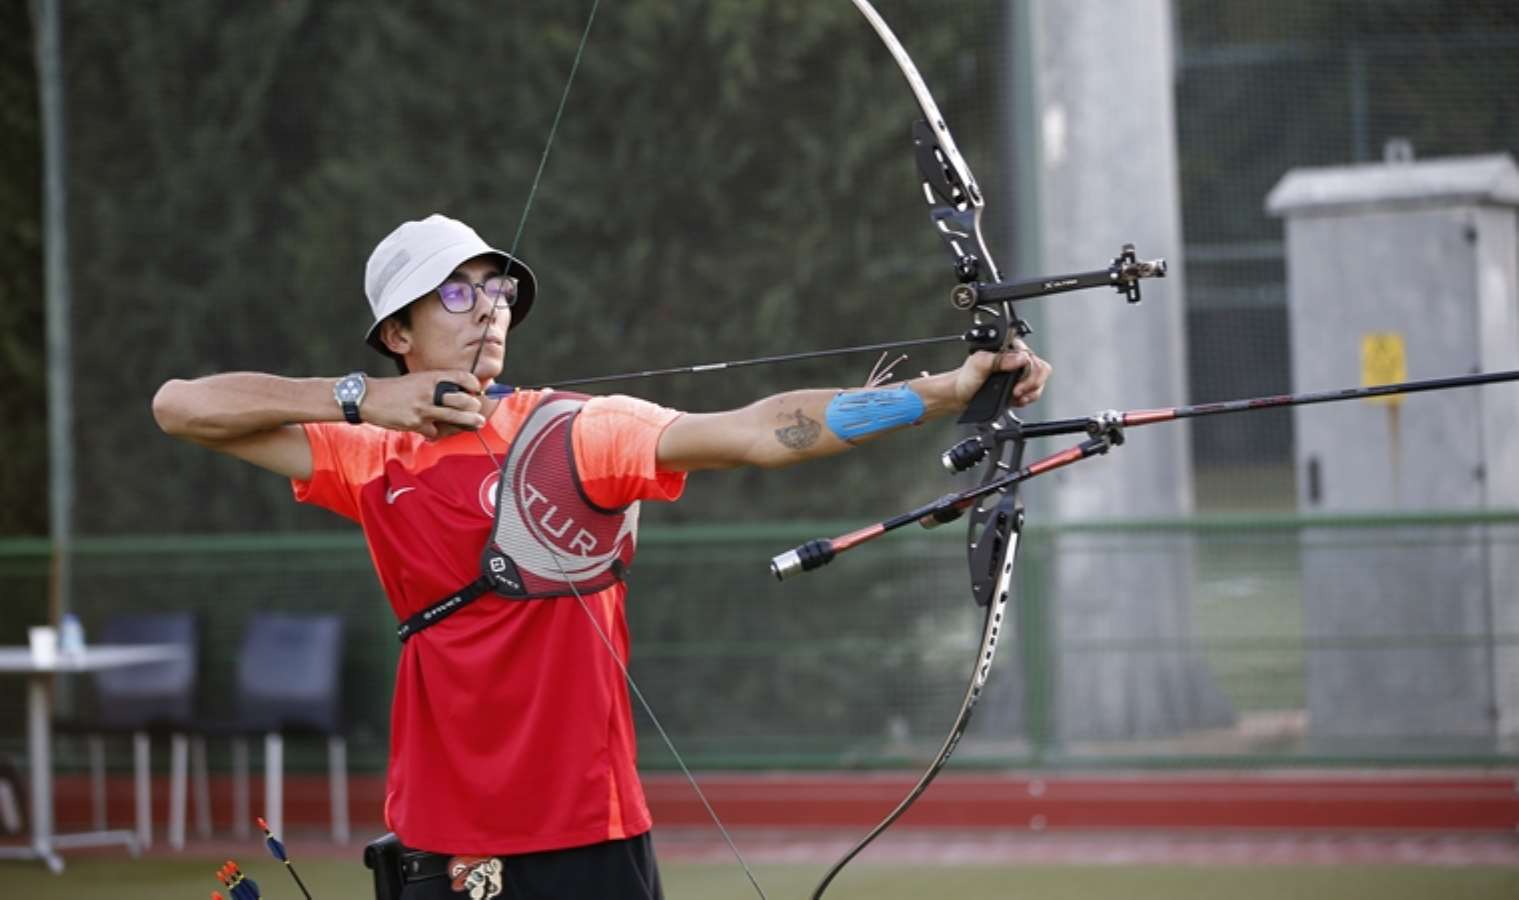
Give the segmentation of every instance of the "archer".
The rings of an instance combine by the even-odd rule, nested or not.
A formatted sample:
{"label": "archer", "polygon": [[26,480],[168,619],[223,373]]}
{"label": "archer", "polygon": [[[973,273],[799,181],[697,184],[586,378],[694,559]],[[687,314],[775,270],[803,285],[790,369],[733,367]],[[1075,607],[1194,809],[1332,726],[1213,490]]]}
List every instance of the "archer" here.
{"label": "archer", "polygon": [[[468,896],[642,898],[662,896],[650,833],[652,823],[639,782],[627,676],[626,570],[633,557],[640,500],[678,500],[691,471],[749,466],[780,467],[829,456],[893,431],[962,410],[993,373],[1022,371],[1009,400],[1018,407],[1037,401],[1052,369],[1015,336],[1001,352],[973,351],[959,368],[894,385],[788,391],[722,413],[685,413],[626,396],[587,397],[548,390],[503,390],[493,382],[503,371],[509,334],[531,313],[537,294],[536,277],[522,260],[492,247],[462,222],[436,215],[402,224],[376,246],[366,267],[365,288],[373,319],[365,340],[398,367],[399,375],[292,378],[243,371],[164,383],[152,403],[163,431],[290,478],[296,500],[326,508],[360,525],[403,640],[393,699],[385,817],[399,841],[391,857],[406,900]],[[588,641],[611,652],[585,652]]]}

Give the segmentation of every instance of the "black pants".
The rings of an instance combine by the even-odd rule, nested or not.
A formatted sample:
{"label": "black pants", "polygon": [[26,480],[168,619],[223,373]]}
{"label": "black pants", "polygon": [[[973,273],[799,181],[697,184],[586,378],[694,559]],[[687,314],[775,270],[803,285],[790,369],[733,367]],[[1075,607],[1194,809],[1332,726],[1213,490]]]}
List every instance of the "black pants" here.
{"label": "black pants", "polygon": [[[637,837],[566,849],[499,857],[503,863],[501,892],[495,900],[664,900],[651,837],[648,832]],[[406,882],[400,900],[468,900],[469,893],[454,892],[450,879],[444,874],[424,879]]]}

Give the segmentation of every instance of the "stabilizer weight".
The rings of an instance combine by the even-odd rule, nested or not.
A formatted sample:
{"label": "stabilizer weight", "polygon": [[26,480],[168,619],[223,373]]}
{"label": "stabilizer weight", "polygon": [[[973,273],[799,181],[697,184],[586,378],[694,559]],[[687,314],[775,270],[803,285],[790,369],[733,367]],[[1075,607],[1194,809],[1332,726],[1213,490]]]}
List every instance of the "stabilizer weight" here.
{"label": "stabilizer weight", "polygon": [[834,558],[835,552],[832,541],[825,539],[815,539],[773,558],[771,565],[771,572],[779,581],[803,571],[810,571],[828,563]]}

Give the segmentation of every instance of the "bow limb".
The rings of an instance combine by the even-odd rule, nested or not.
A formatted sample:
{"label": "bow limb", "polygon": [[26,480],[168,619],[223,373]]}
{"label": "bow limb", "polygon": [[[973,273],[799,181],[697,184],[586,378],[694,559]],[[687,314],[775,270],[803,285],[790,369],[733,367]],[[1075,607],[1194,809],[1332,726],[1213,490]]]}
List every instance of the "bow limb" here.
{"label": "bow limb", "polygon": [[[821,900],[827,888],[842,869],[907,811],[945,766],[964,735],[989,676],[1006,617],[1014,583],[1016,554],[1024,518],[1017,484],[1013,484],[982,499],[970,510],[967,552],[972,574],[972,587],[978,603],[985,607],[981,635],[964,698],[949,732],[938,753],[906,797],[827,871],[811,895],[813,900]],[[1005,438],[987,468],[983,483],[1020,468],[1024,444],[1021,436]]]}
{"label": "bow limb", "polygon": [[[1014,584],[1016,554],[1024,516],[1016,482],[981,498],[970,510],[967,549],[974,598],[985,610],[979,644],[961,706],[941,749],[905,798],[878,824],[826,872],[811,896],[819,900],[842,869],[909,809],[942,770],[960,742],[990,674]],[[964,285],[980,280],[984,270],[992,282],[1002,281],[981,229],[984,198],[922,76],[892,30],[868,0],[852,0],[890,52],[914,94],[924,118],[913,129],[915,153],[933,223],[950,252],[958,280]],[[1005,410],[1017,373],[1004,373],[989,378],[960,421],[976,426],[982,446],[995,450],[984,472],[983,485],[1020,467],[1024,444],[1017,418]],[[1008,301],[972,305],[973,322],[979,327],[992,326],[993,337],[981,346],[986,349],[1002,349],[1028,330]]]}
{"label": "bow limb", "polygon": [[[915,154],[932,222],[951,256],[956,276],[963,289],[980,281],[1001,282],[1000,271],[987,245],[981,224],[986,199],[950,131],[944,117],[914,62],[893,31],[868,0],[851,0],[891,54],[912,91],[923,117],[912,129]],[[1032,331],[1016,313],[1011,300],[981,300],[974,289],[953,292],[952,303],[971,312],[973,327],[989,330],[990,334],[975,343],[978,349],[999,350],[1016,348],[1016,339]],[[961,423],[985,427],[1007,406],[1020,372],[994,374],[976,395]]]}
{"label": "bow limb", "polygon": [[968,211],[972,214],[972,234],[983,259],[991,269],[992,281],[1000,280],[995,263],[985,245],[980,227],[980,216],[985,203],[979,186],[959,150],[941,112],[916,66],[890,27],[868,0],[853,0],[855,6],[870,24],[892,55],[914,94],[924,117],[924,122],[937,145],[937,161],[943,170],[940,178],[930,177],[930,172],[925,172],[936,194],[957,210]]}

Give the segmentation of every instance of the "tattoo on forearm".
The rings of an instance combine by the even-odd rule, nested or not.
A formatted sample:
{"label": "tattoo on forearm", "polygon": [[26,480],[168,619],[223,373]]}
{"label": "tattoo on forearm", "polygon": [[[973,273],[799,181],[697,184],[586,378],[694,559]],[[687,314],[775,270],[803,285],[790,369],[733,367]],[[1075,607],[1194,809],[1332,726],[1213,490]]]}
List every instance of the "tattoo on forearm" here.
{"label": "tattoo on forearm", "polygon": [[782,445],[793,450],[803,450],[815,445],[821,433],[821,424],[817,421],[809,418],[798,409],[792,414],[782,414],[778,417],[784,420],[795,419],[794,424],[789,424],[776,430],[775,435]]}

